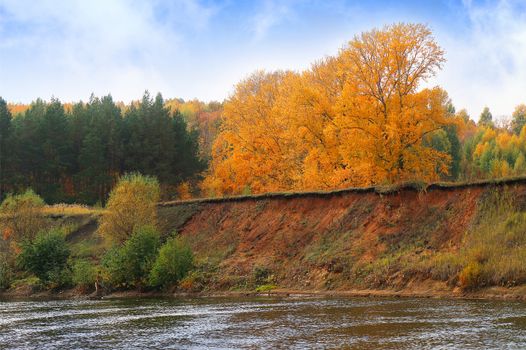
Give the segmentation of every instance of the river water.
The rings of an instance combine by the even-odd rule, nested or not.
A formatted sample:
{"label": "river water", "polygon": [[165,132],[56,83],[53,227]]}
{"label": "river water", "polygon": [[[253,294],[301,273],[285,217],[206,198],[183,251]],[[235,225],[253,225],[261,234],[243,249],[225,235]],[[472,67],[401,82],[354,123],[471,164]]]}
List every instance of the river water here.
{"label": "river water", "polygon": [[345,299],[289,298],[282,299],[262,298],[247,299],[223,298],[197,298],[193,299],[140,299],[85,301],[48,301],[0,302],[0,348],[5,349],[195,349],[322,349],[330,348],[365,349],[526,349],[526,304],[518,302],[414,299],[349,298]]}

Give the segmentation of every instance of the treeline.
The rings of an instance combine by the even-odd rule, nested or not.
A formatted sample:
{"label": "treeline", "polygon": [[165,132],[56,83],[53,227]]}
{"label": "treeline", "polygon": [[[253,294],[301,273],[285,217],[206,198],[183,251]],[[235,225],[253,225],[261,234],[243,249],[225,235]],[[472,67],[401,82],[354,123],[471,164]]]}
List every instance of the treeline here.
{"label": "treeline", "polygon": [[459,180],[470,180],[494,178],[526,174],[526,127],[526,105],[520,104],[516,108],[509,120],[500,120],[497,126],[489,109],[485,108],[479,117],[477,124],[473,122],[467,113],[463,110],[456,114],[463,122],[459,135],[462,142]]}
{"label": "treeline", "polygon": [[256,72],[238,84],[233,93],[224,103],[155,98],[145,94],[142,100],[126,105],[114,102],[110,96],[100,98],[92,97],[88,103],[64,104],[55,99],[48,103],[38,100],[30,105],[8,105],[0,98],[0,198],[32,188],[49,203],[61,202],[104,203],[110,190],[121,174],[136,171],[157,177],[161,185],[162,199],[196,196],[217,196],[285,191],[328,190],[411,181],[467,181],[526,174],[526,105],[518,105],[509,122],[495,121],[489,109],[485,107],[479,118],[469,116],[465,110],[456,111],[446,91],[439,87],[421,89],[422,83],[440,71],[446,56],[425,25],[401,23],[362,33],[349,42],[337,55],[320,60],[304,71]]}
{"label": "treeline", "polygon": [[49,203],[66,202],[78,202],[90,204],[105,202],[111,189],[120,175],[136,171],[157,177],[160,181],[163,195],[167,198],[177,195],[177,188],[183,184],[184,191],[189,191],[188,181],[196,182],[198,174],[206,168],[206,163],[199,149],[199,132],[196,127],[190,128],[179,110],[168,108],[160,94],[153,98],[146,92],[141,100],[126,106],[117,104],[111,96],[97,97],[92,96],[87,103],[77,103],[66,108],[58,99],[52,99],[49,103],[38,99],[22,112],[12,116],[6,102],[0,98],[0,198],[7,193],[19,193],[30,187]]}

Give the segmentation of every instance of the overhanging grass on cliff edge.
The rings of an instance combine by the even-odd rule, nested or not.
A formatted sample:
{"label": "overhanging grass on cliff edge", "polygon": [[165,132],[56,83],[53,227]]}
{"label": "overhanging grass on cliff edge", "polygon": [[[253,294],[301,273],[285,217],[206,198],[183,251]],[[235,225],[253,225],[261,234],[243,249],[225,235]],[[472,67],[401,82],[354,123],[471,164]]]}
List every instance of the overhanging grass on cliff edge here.
{"label": "overhanging grass on cliff edge", "polygon": [[507,177],[502,178],[483,180],[460,182],[439,182],[428,184],[424,182],[416,181],[405,182],[397,184],[366,187],[356,187],[327,191],[284,192],[272,192],[254,195],[244,195],[223,197],[201,198],[186,200],[178,200],[157,203],[160,207],[196,203],[238,202],[271,199],[285,199],[311,197],[316,198],[323,198],[354,193],[375,193],[381,195],[385,195],[396,194],[402,191],[428,192],[438,190],[446,191],[473,187],[471,188],[494,186],[503,186],[519,184],[526,184],[526,175],[521,176]]}

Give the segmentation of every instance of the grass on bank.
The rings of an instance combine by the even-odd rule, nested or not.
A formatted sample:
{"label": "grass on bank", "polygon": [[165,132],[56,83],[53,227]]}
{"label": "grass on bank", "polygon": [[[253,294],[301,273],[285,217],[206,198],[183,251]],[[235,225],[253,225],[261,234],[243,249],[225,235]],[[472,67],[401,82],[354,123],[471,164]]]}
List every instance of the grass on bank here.
{"label": "grass on bank", "polygon": [[511,287],[526,283],[526,212],[517,206],[517,198],[510,188],[488,189],[480,199],[475,220],[463,237],[460,246],[449,249],[426,251],[422,245],[415,241],[412,245],[403,245],[393,251],[386,252],[369,263],[351,261],[347,264],[351,278],[358,284],[371,288],[400,287],[412,279],[430,279],[447,282],[451,286],[458,286],[467,291],[473,291],[484,287],[495,286]]}
{"label": "grass on bank", "polygon": [[66,217],[86,215],[97,216],[104,215],[105,209],[101,207],[93,207],[84,205],[76,204],[56,204],[54,205],[47,205],[43,207],[42,211],[45,216],[51,216],[60,217],[58,216]]}

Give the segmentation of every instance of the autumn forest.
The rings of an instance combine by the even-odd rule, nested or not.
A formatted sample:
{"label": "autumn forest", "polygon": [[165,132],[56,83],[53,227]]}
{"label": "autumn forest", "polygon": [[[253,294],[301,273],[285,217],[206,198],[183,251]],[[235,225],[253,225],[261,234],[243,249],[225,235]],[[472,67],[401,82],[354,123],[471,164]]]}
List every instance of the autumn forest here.
{"label": "autumn forest", "polygon": [[136,172],[157,177],[161,185],[161,199],[223,196],[283,191],[327,190],[408,182],[465,181],[519,175],[526,173],[526,105],[520,103],[508,120],[493,118],[490,109],[484,109],[479,116],[471,116],[463,109],[457,109],[444,89],[426,85],[429,79],[440,73],[447,56],[427,26],[419,24],[394,24],[357,35],[334,56],[321,58],[305,71],[257,71],[238,83],[229,98],[222,102],[184,101],[180,99],[164,99],[160,94],[154,97],[146,92],[142,98],[129,104],[114,101],[110,95],[101,97],[91,96],[87,102],[67,103],[54,99],[48,102],[39,99],[27,106],[0,99],[0,197],[32,188],[48,202],[105,203],[111,189],[122,174]]}

